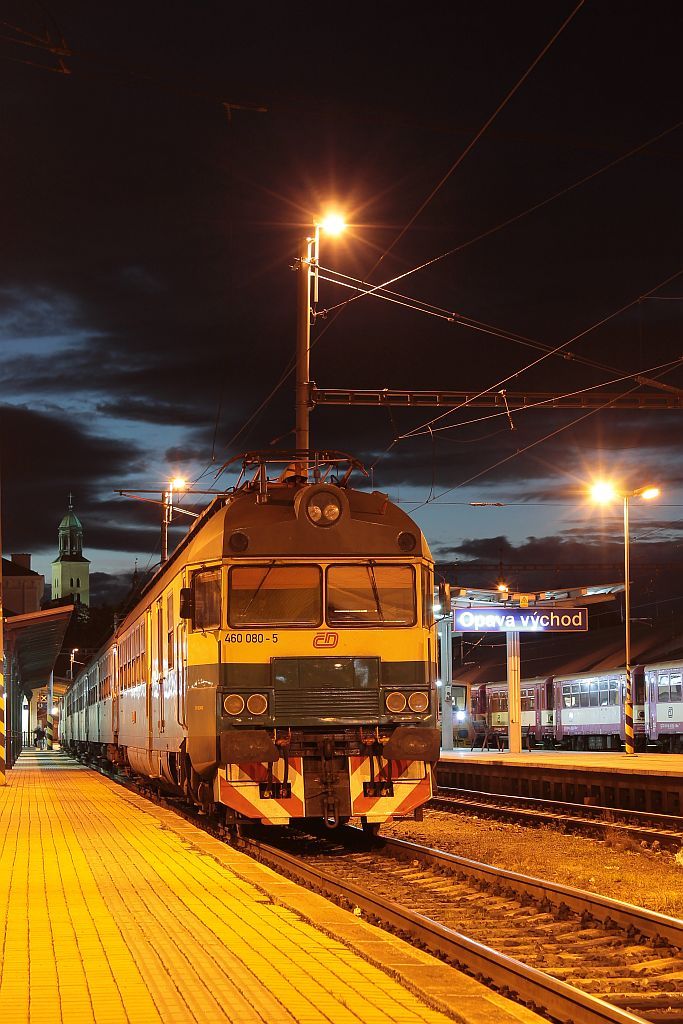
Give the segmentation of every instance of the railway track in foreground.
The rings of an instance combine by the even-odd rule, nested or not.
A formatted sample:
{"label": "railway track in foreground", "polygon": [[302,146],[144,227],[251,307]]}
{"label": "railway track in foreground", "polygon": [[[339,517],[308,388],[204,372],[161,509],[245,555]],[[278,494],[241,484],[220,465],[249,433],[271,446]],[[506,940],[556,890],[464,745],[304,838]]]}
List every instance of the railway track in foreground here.
{"label": "railway track in foreground", "polygon": [[371,840],[359,830],[348,826],[331,832],[249,827],[237,835],[216,820],[148,786],[97,767],[99,771],[133,791],[173,810],[199,827],[230,842],[289,878],[364,916],[370,922],[387,929],[539,1013],[565,1024],[683,1024],[683,921],[591,893],[515,873],[402,840],[385,838]]}
{"label": "railway track in foreground", "polygon": [[427,806],[436,810],[457,813],[475,813],[479,816],[535,826],[548,825],[604,839],[607,834],[629,838],[635,842],[645,842],[651,845],[658,844],[661,848],[676,851],[683,847],[683,818],[675,816],[644,811],[626,810],[504,794],[494,794],[463,789],[440,787],[438,793]]}
{"label": "railway track in foreground", "polygon": [[395,839],[380,839],[371,844],[357,830],[346,827],[333,834],[280,830],[244,834],[238,842],[244,850],[298,882],[362,914],[367,920],[389,929],[510,996],[556,1020],[576,1024],[634,1024],[637,1020],[665,1024],[683,1021],[683,922],[603,897],[463,859],[447,853]]}

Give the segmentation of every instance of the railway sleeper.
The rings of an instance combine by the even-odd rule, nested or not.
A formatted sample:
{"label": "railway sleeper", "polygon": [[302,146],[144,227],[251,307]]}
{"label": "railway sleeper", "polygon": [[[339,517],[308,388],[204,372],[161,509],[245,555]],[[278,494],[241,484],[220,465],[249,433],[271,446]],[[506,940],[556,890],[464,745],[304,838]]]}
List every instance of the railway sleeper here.
{"label": "railway sleeper", "polygon": [[607,992],[602,998],[614,1005],[631,1010],[631,1012],[641,1013],[650,1009],[683,1009],[683,994],[676,993],[656,994],[648,994],[637,992],[631,992],[615,993]]}

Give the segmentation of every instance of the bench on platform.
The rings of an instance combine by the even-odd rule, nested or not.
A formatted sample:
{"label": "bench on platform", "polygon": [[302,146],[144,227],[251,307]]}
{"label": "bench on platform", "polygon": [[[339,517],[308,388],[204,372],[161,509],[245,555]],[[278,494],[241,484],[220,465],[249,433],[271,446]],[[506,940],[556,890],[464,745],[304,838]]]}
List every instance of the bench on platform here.
{"label": "bench on platform", "polygon": [[[472,723],[473,729],[471,752],[479,745],[483,751],[491,749],[492,745],[499,751],[509,749],[509,734],[507,730],[503,732],[497,731],[486,723],[484,719],[473,719]],[[522,749],[532,750],[533,731],[530,726],[521,726]]]}

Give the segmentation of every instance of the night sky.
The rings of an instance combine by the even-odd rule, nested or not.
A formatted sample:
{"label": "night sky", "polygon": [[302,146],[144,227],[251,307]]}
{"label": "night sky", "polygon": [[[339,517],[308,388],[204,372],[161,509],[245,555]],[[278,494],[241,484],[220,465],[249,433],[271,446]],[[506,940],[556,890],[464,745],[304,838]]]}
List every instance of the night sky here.
{"label": "night sky", "polygon": [[[235,474],[218,472],[225,461],[245,449],[294,446],[293,377],[288,378],[255,419],[251,415],[278,384],[294,352],[296,275],[289,270],[299,239],[329,206],[344,210],[352,227],[340,240],[323,239],[322,265],[379,284],[447,252],[452,255],[395,283],[394,290],[552,348],[582,334],[565,349],[605,368],[550,355],[530,346],[367,296],[313,328],[312,377],[320,387],[494,389],[572,391],[642,372],[683,389],[682,366],[666,366],[683,354],[683,276],[661,284],[681,269],[680,2],[587,0],[416,219],[415,214],[577,5],[547,0],[247,6],[222,2],[85,3],[78,0],[2,1],[2,237],[0,277],[2,473],[5,551],[30,551],[47,577],[69,491],[84,525],[96,599],[112,598],[134,568],[159,561],[159,533],[155,508],[115,496],[119,488],[160,488],[176,473],[204,487],[231,485]],[[620,512],[596,513],[582,497],[588,480],[602,472],[634,487],[655,479],[665,491],[659,503],[633,508],[634,561],[671,565],[666,594],[680,597],[683,412],[523,412],[490,418],[490,410],[463,409],[434,424],[453,428],[396,442],[397,437],[441,413],[323,408],[312,415],[312,443],[353,452],[373,468],[373,482],[414,512],[440,562],[616,563],[620,557]],[[352,293],[322,281],[319,307],[329,310]],[[620,394],[636,386],[631,377],[609,387]],[[471,507],[468,502],[502,502],[502,507]]]}

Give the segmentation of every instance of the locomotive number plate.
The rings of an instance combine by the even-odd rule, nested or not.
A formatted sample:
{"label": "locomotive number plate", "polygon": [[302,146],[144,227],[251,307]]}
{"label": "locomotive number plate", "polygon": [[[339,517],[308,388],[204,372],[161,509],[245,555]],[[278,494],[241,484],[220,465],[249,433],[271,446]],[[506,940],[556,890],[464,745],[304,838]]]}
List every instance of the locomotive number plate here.
{"label": "locomotive number plate", "polygon": [[251,644],[278,643],[278,633],[248,632],[231,632],[225,634],[224,642],[230,644]]}

